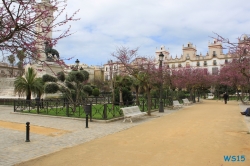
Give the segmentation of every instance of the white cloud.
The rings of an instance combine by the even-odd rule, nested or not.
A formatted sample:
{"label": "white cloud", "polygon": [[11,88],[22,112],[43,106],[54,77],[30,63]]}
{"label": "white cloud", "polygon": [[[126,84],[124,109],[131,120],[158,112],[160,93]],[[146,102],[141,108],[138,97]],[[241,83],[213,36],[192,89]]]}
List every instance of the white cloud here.
{"label": "white cloud", "polygon": [[130,0],[80,0],[68,0],[67,14],[72,13],[78,9],[80,10],[76,17],[80,17],[80,20],[71,23],[72,31],[76,33],[71,36],[60,41],[56,47],[62,57],[70,57],[75,56],[71,63],[77,58],[82,62],[91,65],[98,65],[106,63],[111,58],[110,54],[115,51],[116,47],[123,45],[132,48],[140,47],[139,54],[142,55],[154,56],[155,48],[163,45],[170,49],[170,53],[174,56],[182,54],[182,45],[191,42],[197,47],[197,54],[201,53],[205,54],[208,48],[207,46],[211,36],[215,36],[214,32],[236,41],[237,37],[244,33],[249,33],[250,22],[248,18],[250,14],[250,3],[246,0],[219,0],[212,0],[208,1],[200,0],[184,0],[180,1],[168,0],[136,0],[138,1]]}

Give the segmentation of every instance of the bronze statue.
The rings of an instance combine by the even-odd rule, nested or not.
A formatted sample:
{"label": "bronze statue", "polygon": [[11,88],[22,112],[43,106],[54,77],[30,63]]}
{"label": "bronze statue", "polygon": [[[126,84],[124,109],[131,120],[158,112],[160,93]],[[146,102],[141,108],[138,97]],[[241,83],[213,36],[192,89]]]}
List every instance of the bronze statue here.
{"label": "bronze statue", "polygon": [[53,59],[55,54],[58,60],[59,58],[59,52],[55,49],[52,48],[52,46],[50,46],[48,41],[46,41],[45,43],[44,41],[45,47],[45,52],[47,59],[52,58],[48,56],[49,52],[51,55],[52,53]]}

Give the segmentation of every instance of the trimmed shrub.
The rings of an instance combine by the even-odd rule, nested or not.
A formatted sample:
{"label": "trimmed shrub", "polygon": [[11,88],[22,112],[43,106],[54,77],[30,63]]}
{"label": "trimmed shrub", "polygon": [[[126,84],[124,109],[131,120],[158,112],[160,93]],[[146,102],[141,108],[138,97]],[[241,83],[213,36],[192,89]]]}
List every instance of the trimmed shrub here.
{"label": "trimmed shrub", "polygon": [[51,84],[46,84],[45,87],[45,93],[55,93],[59,90],[59,86],[58,85],[54,83],[49,83]]}
{"label": "trimmed shrub", "polygon": [[83,88],[84,92],[88,94],[89,96],[92,95],[92,91],[93,91],[92,87],[88,85],[84,85]]}
{"label": "trimmed shrub", "polygon": [[100,93],[99,89],[95,88],[94,90],[93,88],[92,94],[93,96],[98,97]]}
{"label": "trimmed shrub", "polygon": [[54,77],[48,74],[46,74],[42,76],[43,83],[44,82],[57,82],[57,78]]}

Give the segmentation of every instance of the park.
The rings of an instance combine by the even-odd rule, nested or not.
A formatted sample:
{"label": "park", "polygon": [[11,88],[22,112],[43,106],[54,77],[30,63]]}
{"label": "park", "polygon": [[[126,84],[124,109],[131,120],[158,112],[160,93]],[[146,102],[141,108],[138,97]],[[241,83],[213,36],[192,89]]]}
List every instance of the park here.
{"label": "park", "polygon": [[[229,35],[230,30],[217,27],[218,33],[214,31],[204,45],[206,39],[198,40],[198,34],[193,34],[197,39],[177,33],[169,34],[166,29],[170,28],[172,24],[164,25],[156,19],[153,29],[151,24],[142,27],[144,21],[131,28],[125,20],[124,13],[117,11],[117,17],[112,14],[106,14],[110,6],[111,11],[116,10],[116,4],[123,12],[124,4],[106,3],[101,10],[99,3],[89,2],[89,9],[99,9],[96,14],[85,16],[80,9],[75,9],[70,5],[80,3],[55,0],[2,0],[0,7],[0,50],[1,54],[0,71],[0,165],[30,166],[41,165],[89,165],[93,166],[104,165],[166,165],[175,166],[190,165],[194,166],[207,165],[250,165],[250,106],[250,35],[238,30]],[[194,23],[190,23],[181,28],[183,33],[190,27]],[[150,19],[157,16],[149,17],[147,9],[139,10]],[[113,28],[104,26],[114,21]],[[101,28],[94,24],[92,20],[102,24]],[[90,14],[88,8],[78,6]],[[202,38],[209,33],[205,29]],[[164,47],[163,42],[171,48]],[[195,40],[195,44],[188,40]],[[179,55],[172,55],[177,51]],[[147,2],[142,6],[147,7]],[[131,26],[136,23],[131,21]],[[135,18],[136,14],[129,18]],[[155,6],[161,7],[160,3]],[[120,27],[126,26],[125,30]]]}

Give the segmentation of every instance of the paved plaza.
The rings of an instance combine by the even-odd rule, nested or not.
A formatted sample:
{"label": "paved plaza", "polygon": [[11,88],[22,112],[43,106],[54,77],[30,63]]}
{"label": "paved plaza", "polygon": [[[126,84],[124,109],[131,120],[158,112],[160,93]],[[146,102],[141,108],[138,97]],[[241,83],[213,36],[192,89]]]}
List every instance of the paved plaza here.
{"label": "paved plaza", "polygon": [[[14,124],[23,125],[23,131],[18,130],[8,127],[8,128],[0,125],[0,146],[1,144],[0,153],[0,166],[9,166],[41,156],[55,152],[67,147],[71,147],[98,138],[127,129],[150,120],[154,119],[167,114],[174,112],[176,110],[169,110],[162,114],[155,112],[151,118],[144,117],[140,119],[134,121],[134,123],[129,123],[128,121],[124,123],[120,120],[113,122],[106,123],[98,122],[89,122],[89,128],[84,128],[86,127],[86,123],[85,119],[60,118],[60,117],[52,118],[54,117],[35,115],[22,115],[13,113],[13,107],[5,106],[0,106],[0,121],[7,122],[14,122]],[[67,131],[62,135],[60,131],[58,132],[53,132],[50,134],[39,134],[32,132],[32,127],[34,130],[34,126],[39,126],[43,127],[47,130],[51,128]],[[30,134],[30,142],[25,142],[26,138],[26,122],[30,122],[31,133]]]}

